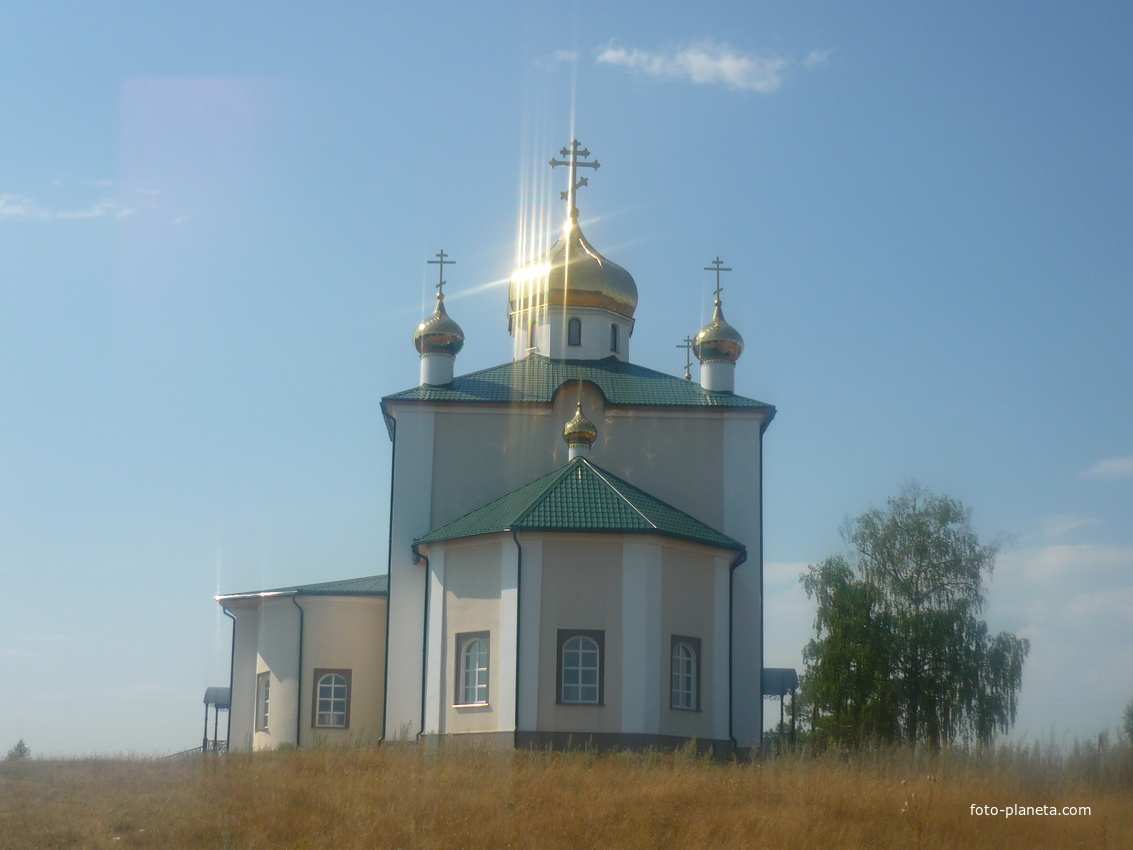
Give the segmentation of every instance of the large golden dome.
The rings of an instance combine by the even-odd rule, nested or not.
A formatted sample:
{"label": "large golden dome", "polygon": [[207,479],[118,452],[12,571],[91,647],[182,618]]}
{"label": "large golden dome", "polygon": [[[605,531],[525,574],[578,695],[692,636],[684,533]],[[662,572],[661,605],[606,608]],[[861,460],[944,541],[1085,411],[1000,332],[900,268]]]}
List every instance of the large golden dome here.
{"label": "large golden dome", "polygon": [[741,333],[724,320],[720,301],[716,299],[714,313],[710,323],[700,330],[693,341],[694,352],[700,362],[719,360],[735,362],[743,352],[744,342]]}
{"label": "large golden dome", "polygon": [[625,269],[600,255],[584,237],[576,219],[572,217],[562,237],[540,258],[516,270],[511,279],[509,290],[509,316],[532,308],[553,307],[587,307],[604,308],[627,318],[632,318],[637,305],[638,293],[633,277]]}
{"label": "large golden dome", "polygon": [[442,353],[454,356],[461,350],[465,341],[464,332],[455,320],[448,316],[444,306],[444,293],[438,294],[436,307],[433,313],[419,324],[413,335],[414,345],[420,354]]}

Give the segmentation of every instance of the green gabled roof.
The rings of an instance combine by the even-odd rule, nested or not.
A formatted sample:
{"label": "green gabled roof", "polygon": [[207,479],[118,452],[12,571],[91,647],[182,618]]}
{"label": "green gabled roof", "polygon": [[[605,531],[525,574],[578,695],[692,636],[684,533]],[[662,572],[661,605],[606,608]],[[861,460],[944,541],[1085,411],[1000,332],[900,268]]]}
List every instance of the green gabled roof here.
{"label": "green gabled roof", "polygon": [[658,534],[740,552],[744,545],[582,458],[576,458],[527,484],[428,532],[413,541],[418,544],[510,531],[548,531]]}
{"label": "green gabled roof", "polygon": [[256,591],[216,596],[217,600],[221,601],[275,595],[345,596],[381,596],[388,595],[389,582],[387,574],[373,576]]}
{"label": "green gabled roof", "polygon": [[510,362],[455,378],[452,384],[445,386],[420,386],[384,397],[384,402],[432,402],[526,404],[552,404],[557,391],[565,383],[580,379],[597,387],[604,396],[606,404],[614,406],[645,406],[758,409],[774,415],[775,406],[728,392],[713,392],[705,390],[696,383],[611,357],[600,360],[554,360],[533,353],[523,360]]}

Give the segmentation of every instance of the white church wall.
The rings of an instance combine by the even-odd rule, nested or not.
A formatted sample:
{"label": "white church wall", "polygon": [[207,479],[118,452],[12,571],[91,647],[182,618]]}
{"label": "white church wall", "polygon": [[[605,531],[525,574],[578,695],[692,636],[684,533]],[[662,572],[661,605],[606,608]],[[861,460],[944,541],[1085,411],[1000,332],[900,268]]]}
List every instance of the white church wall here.
{"label": "white church wall", "polygon": [[[633,320],[607,310],[595,307],[574,307],[565,311],[561,308],[542,309],[522,316],[514,327],[513,360],[522,360],[529,355],[531,345],[542,356],[559,359],[600,360],[611,356],[623,361],[629,361],[630,336],[634,326]],[[579,345],[569,345],[569,321],[576,318],[580,321]],[[617,348],[611,348],[611,325],[617,325]],[[533,318],[535,325],[534,335],[530,334],[528,324]]]}
{"label": "white church wall", "polygon": [[[317,596],[301,596],[297,598],[304,611],[304,633],[302,691],[299,703],[302,717],[300,741],[301,746],[321,745],[376,744],[382,736],[385,650],[385,620],[388,601],[383,597]],[[348,728],[316,728],[313,721],[315,674],[317,669],[350,670],[350,715]]]}
{"label": "white church wall", "polygon": [[258,666],[259,612],[258,603],[245,605],[230,605],[230,609],[236,618],[233,653],[232,682],[229,735],[229,746],[231,751],[249,751],[253,749],[255,714],[256,680]]}
{"label": "white church wall", "polygon": [[[291,603],[291,596],[264,598],[260,611],[257,645],[257,673],[270,672],[269,713],[267,729],[254,732],[253,749],[273,749],[285,744],[297,745],[298,709],[299,610]],[[253,682],[252,693],[256,692]]]}
{"label": "white church wall", "polygon": [[648,537],[639,538],[627,537],[623,541],[622,584],[623,616],[622,621],[622,670],[621,693],[622,707],[621,732],[640,734],[659,734],[662,728],[660,695],[662,688],[662,578],[662,546],[660,538]]}
{"label": "white church wall", "polygon": [[726,420],[723,435],[724,460],[723,469],[723,491],[726,507],[722,531],[743,543],[747,549],[747,560],[735,570],[733,578],[733,734],[742,749],[759,746],[762,729],[762,641],[761,440],[762,415],[754,412],[737,412]]}
{"label": "white church wall", "polygon": [[[452,734],[501,730],[501,710],[506,701],[501,675],[504,665],[501,621],[502,565],[510,540],[505,544],[503,536],[494,536],[490,541],[463,545],[445,545],[444,573],[445,595],[445,632],[444,645],[445,661],[440,672],[444,721],[439,731]],[[456,643],[458,635],[472,632],[489,632],[488,705],[461,706],[457,685],[459,661]],[[513,696],[513,685],[509,684],[505,692]]]}
{"label": "white church wall", "polygon": [[414,538],[430,529],[432,466],[433,462],[435,409],[432,405],[390,405],[396,416],[393,469],[393,498],[390,527],[390,581],[388,681],[395,684],[386,695],[385,739],[412,738],[421,731],[422,664],[424,645],[421,620],[424,610],[425,567],[413,563],[411,546]]}
{"label": "white church wall", "polygon": [[595,463],[714,528],[722,527],[724,504],[720,485],[722,474],[722,441],[724,414],[716,411],[640,409],[608,409],[598,427],[598,438],[592,451],[592,458]]}
{"label": "white church wall", "polygon": [[519,607],[518,611],[520,636],[517,647],[517,675],[518,706],[517,727],[520,731],[533,732],[538,729],[539,695],[540,683],[542,679],[540,667],[540,653],[543,549],[542,534],[518,534],[519,548]]}
{"label": "white church wall", "polygon": [[419,535],[526,483],[555,466],[555,448],[562,444],[561,430],[566,421],[555,422],[546,409],[493,406],[455,405],[439,409],[436,416],[434,458],[430,478],[433,492],[431,520],[417,531]]}

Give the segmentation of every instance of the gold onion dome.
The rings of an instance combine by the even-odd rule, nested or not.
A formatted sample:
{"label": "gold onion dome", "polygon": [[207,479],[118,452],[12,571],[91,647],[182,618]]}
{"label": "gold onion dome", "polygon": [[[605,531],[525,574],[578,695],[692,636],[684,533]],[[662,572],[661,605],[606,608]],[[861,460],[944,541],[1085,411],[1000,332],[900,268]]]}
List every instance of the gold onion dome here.
{"label": "gold onion dome", "polygon": [[573,418],[568,422],[563,431],[563,438],[569,447],[582,446],[591,448],[597,436],[596,426],[589,419],[585,417],[582,410],[581,401],[579,401]]}
{"label": "gold onion dome", "polygon": [[438,294],[436,307],[433,313],[419,324],[413,335],[414,345],[420,354],[441,353],[455,356],[462,348],[465,341],[464,332],[455,320],[448,316],[444,306],[444,293]]}
{"label": "gold onion dome", "polygon": [[540,258],[517,269],[511,278],[509,290],[509,315],[536,307],[581,307],[604,308],[627,318],[632,318],[638,302],[638,292],[634,279],[627,270],[600,255],[582,234],[575,212],[559,240]]}
{"label": "gold onion dome", "polygon": [[743,352],[744,344],[743,339],[739,331],[725,321],[722,312],[720,300],[716,300],[714,313],[710,323],[700,330],[693,341],[694,352],[700,362],[717,361],[726,361],[735,362]]}

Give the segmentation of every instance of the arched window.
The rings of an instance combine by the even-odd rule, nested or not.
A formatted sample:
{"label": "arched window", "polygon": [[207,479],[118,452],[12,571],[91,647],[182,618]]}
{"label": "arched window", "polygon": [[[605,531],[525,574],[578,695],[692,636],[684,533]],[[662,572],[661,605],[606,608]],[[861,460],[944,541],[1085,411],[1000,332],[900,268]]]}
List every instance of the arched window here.
{"label": "arched window", "polygon": [[315,670],[315,721],[313,726],[323,728],[348,728],[349,722],[350,670],[337,670],[333,671]]}
{"label": "arched window", "polygon": [[529,315],[528,319],[527,334],[528,339],[527,346],[529,350],[536,348],[536,327],[533,315]]}
{"label": "arched window", "polygon": [[672,644],[671,661],[671,707],[677,709],[698,710],[698,670],[699,640],[674,636]]}
{"label": "arched window", "polygon": [[568,345],[575,346],[581,345],[581,321],[577,318],[571,318],[568,322]]}
{"label": "arched window", "polygon": [[257,691],[255,725],[255,731],[266,731],[268,727],[270,692],[270,672],[257,673]]}
{"label": "arched window", "polygon": [[486,632],[457,636],[461,644],[460,655],[460,680],[458,696],[459,704],[465,705],[488,704],[489,647]]}
{"label": "arched window", "polygon": [[610,335],[610,350],[614,352],[618,352],[618,345],[619,339],[618,326],[615,324],[611,324]]}
{"label": "arched window", "polygon": [[602,632],[573,633],[560,630],[560,662],[561,668],[559,698],[560,703],[597,705],[602,703],[603,694],[602,683]]}

